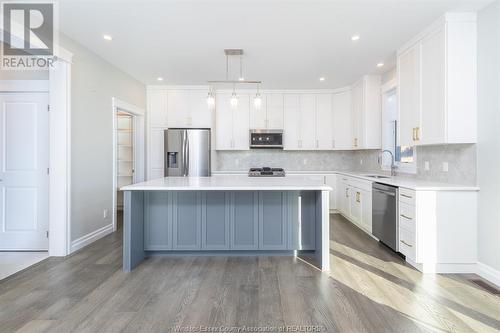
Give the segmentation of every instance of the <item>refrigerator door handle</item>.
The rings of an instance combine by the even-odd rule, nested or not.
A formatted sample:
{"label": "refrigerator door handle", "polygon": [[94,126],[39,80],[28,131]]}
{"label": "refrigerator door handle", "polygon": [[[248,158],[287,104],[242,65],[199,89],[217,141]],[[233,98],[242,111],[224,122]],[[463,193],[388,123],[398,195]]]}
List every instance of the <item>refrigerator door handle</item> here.
{"label": "refrigerator door handle", "polygon": [[185,144],[186,150],[186,155],[185,172],[185,176],[189,176],[189,165],[190,153],[189,140],[189,136],[186,130]]}
{"label": "refrigerator door handle", "polygon": [[186,148],[187,140],[187,133],[186,131],[182,131],[181,139],[182,145],[183,158],[182,159],[182,176],[186,176],[186,168],[187,152]]}

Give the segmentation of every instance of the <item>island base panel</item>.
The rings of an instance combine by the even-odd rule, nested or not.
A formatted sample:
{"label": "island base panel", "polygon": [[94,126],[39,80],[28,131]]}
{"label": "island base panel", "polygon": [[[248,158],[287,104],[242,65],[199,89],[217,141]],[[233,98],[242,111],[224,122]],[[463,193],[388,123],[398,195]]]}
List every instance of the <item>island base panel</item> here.
{"label": "island base panel", "polygon": [[328,191],[144,191],[125,191],[123,270],[130,271],[148,256],[160,254],[169,255],[304,255],[314,258],[313,263],[322,270],[329,270],[329,220]]}

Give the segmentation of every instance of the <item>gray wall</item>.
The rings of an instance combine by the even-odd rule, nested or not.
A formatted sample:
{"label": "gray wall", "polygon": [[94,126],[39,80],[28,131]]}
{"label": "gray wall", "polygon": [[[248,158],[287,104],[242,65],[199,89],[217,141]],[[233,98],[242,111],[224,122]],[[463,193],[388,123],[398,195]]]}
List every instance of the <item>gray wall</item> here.
{"label": "gray wall", "polygon": [[[72,69],[71,149],[71,237],[72,241],[111,223],[112,201],[112,97],[116,97],[129,103],[145,108],[146,103],[145,88],[143,84],[129,76],[78,43],[64,36],[60,36],[62,46],[74,54]],[[103,209],[108,209],[109,214],[107,219],[103,219]]]}
{"label": "gray wall", "polygon": [[[251,167],[262,166],[281,167],[291,171],[344,171],[349,170],[353,171],[382,172],[378,162],[379,150],[341,151],[324,152],[308,151],[252,150],[248,151],[222,151],[216,152],[216,163],[215,170],[224,171],[245,171]],[[472,185],[476,185],[476,145],[440,145],[439,146],[417,147],[417,175],[401,174],[403,176],[426,180]],[[442,170],[442,162],[448,162],[449,166],[448,173]],[[424,161],[429,161],[429,171],[424,170]]]}
{"label": "gray wall", "polygon": [[498,0],[478,13],[478,19],[478,142],[477,148],[478,154],[478,183],[481,189],[479,200],[478,218],[479,224],[478,229],[479,261],[495,269],[500,272],[500,149],[500,96],[499,92],[500,86],[500,2]]}

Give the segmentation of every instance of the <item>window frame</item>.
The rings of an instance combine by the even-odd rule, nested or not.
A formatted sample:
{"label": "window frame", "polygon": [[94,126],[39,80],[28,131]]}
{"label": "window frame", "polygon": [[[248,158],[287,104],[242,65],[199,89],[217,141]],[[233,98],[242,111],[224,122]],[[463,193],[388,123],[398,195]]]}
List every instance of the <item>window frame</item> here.
{"label": "window frame", "polygon": [[[398,147],[397,136],[398,138],[397,132],[400,112],[399,107],[399,96],[397,82],[396,78],[393,78],[381,86],[381,98],[382,116],[382,120],[386,119],[385,118],[385,110],[386,112],[385,103],[386,99],[385,95],[390,92],[394,90],[397,92],[395,93],[397,100],[397,106],[396,135],[395,141],[396,143],[396,148]],[[397,168],[396,171],[400,173],[413,174],[417,174],[417,150],[416,146],[413,146],[413,163],[406,163],[399,161],[394,161]],[[390,165],[383,164],[383,158],[380,164],[382,170],[386,171],[390,171]],[[384,121],[382,121],[382,136],[385,128],[384,125]],[[386,148],[382,146],[382,151]]]}

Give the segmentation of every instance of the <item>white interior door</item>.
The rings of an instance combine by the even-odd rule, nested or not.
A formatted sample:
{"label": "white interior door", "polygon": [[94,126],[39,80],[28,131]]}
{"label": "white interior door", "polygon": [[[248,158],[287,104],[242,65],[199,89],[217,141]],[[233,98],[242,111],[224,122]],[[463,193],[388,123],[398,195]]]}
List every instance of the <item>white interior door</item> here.
{"label": "white interior door", "polygon": [[49,161],[48,102],[48,95],[44,93],[12,93],[8,94],[0,94],[0,250],[48,250],[48,185],[49,180],[48,171]]}

